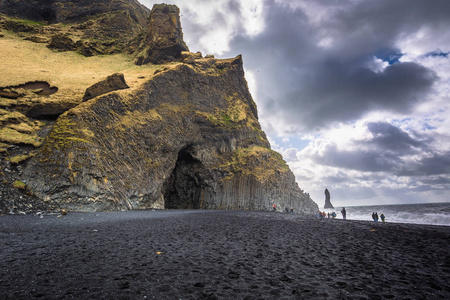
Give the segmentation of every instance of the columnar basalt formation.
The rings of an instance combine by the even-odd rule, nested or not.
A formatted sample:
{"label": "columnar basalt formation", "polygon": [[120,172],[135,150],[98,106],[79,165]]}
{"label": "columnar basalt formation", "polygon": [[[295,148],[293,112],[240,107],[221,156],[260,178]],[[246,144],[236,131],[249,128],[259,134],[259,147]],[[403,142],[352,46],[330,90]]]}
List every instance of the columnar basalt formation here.
{"label": "columnar basalt formation", "polygon": [[157,74],[138,89],[118,91],[87,101],[61,116],[42,147],[30,162],[25,172],[29,188],[41,198],[47,201],[58,201],[62,207],[74,210],[107,210],[153,208],[255,209],[269,209],[273,203],[281,207],[291,207],[298,211],[312,211],[314,207],[313,201],[299,189],[291,172],[280,155],[272,150],[258,122],[256,107],[248,91],[242,64],[242,57],[227,60],[199,59],[194,65],[180,64],[171,69]]}

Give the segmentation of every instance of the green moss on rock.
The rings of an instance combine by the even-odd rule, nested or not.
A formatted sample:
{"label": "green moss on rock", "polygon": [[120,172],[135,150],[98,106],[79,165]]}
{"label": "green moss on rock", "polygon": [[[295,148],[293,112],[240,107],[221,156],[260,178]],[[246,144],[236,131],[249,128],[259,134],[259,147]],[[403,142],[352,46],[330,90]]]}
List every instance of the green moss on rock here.
{"label": "green moss on rock", "polygon": [[0,129],[0,141],[5,142],[11,144],[27,144],[32,145],[35,147],[40,147],[42,143],[42,141],[40,137],[36,135],[32,135],[19,132],[10,128],[4,128]]}
{"label": "green moss on rock", "polygon": [[25,190],[26,188],[26,183],[25,183],[22,181],[16,180],[18,181],[14,181],[12,185],[15,188],[21,190]]}
{"label": "green moss on rock", "polygon": [[290,171],[288,166],[280,154],[270,149],[259,146],[252,146],[254,147],[237,149],[232,155],[231,160],[226,164],[221,166],[221,168],[231,171],[230,175],[227,179],[232,178],[236,172],[247,176],[251,175],[261,181],[265,181],[274,176],[276,172],[284,173]]}
{"label": "green moss on rock", "polygon": [[71,147],[74,143],[90,143],[87,139],[81,137],[85,137],[90,136],[83,131],[77,123],[72,120],[66,115],[58,119],[57,123],[56,123],[48,137],[48,141],[56,148],[60,150],[64,150]]}
{"label": "green moss on rock", "polygon": [[33,153],[29,153],[31,154],[18,155],[7,159],[12,163],[15,164],[19,164],[34,156],[35,154]]}

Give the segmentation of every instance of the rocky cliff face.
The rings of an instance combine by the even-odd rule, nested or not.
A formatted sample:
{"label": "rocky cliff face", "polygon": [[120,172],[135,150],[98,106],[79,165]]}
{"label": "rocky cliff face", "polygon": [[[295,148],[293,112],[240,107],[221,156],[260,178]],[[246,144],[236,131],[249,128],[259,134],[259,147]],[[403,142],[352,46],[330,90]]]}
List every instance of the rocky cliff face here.
{"label": "rocky cliff face", "polygon": [[269,209],[274,202],[281,208],[288,207],[303,211],[312,209],[312,202],[296,185],[294,177],[280,155],[271,150],[257,119],[256,107],[250,96],[244,76],[241,56],[230,60],[199,59],[192,65],[180,64],[158,74],[138,88],[110,93],[85,102],[61,116],[39,151],[31,160],[25,172],[29,188],[41,198],[47,201],[56,201],[66,208],[74,210],[104,210],[158,208],[252,209]]}
{"label": "rocky cliff face", "polygon": [[[188,49],[183,42],[177,7],[156,4],[146,26],[145,34],[139,33],[132,38],[138,52],[138,63],[150,63],[142,67],[131,67],[123,60],[124,76],[119,74],[121,87],[98,88],[111,81],[83,86],[87,93],[80,93],[78,88],[61,80],[61,70],[47,71],[50,81],[37,81],[46,87],[25,92],[17,82],[22,76],[6,81],[10,85],[0,84],[0,92],[21,95],[16,98],[4,98],[0,93],[0,153],[3,157],[0,171],[5,177],[2,183],[2,199],[0,210],[5,211],[18,203],[10,200],[15,195],[8,186],[13,186],[23,198],[34,200],[24,204],[83,211],[159,208],[245,209],[268,210],[275,204],[280,211],[291,207],[300,212],[311,212],[317,210],[317,205],[298,186],[292,173],[280,155],[272,150],[258,122],[257,109],[248,90],[244,75],[242,58],[224,59],[202,58],[200,53],[186,56],[185,63],[175,62],[164,65],[154,64],[181,59],[181,51]],[[88,1],[48,1],[49,8],[77,6],[71,13],[57,10],[50,21],[72,19],[66,16],[90,6]],[[49,54],[37,46],[18,41],[15,35],[8,35],[2,45],[19,45]],[[36,27],[42,38],[47,38],[56,24]],[[104,64],[99,57],[96,72],[111,67],[111,63]],[[40,112],[56,106],[50,119]],[[105,1],[96,3],[112,3],[139,4],[135,1]],[[58,80],[63,86],[53,86],[52,74],[57,74]],[[5,4],[25,1],[2,1],[0,7],[4,13]],[[80,64],[80,60],[68,61],[65,55],[67,66]],[[42,76],[39,68],[26,76]],[[84,33],[80,26],[86,21],[71,24]],[[19,22],[4,17],[3,29],[8,22]],[[19,21],[24,27],[37,25]],[[61,105],[67,99],[71,99],[69,106]],[[33,110],[22,107],[31,102]],[[91,81],[78,79],[84,85]]]}

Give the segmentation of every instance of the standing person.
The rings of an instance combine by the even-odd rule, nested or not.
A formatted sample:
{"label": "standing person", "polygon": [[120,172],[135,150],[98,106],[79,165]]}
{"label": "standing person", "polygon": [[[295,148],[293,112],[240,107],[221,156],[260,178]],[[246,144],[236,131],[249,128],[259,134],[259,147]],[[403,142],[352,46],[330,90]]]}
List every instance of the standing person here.
{"label": "standing person", "polygon": [[341,211],[342,216],[345,221],[346,219],[346,211],[344,206]]}
{"label": "standing person", "polygon": [[276,206],[277,205],[273,204],[273,209],[274,213],[276,210]]}
{"label": "standing person", "polygon": [[374,219],[375,222],[378,222],[378,216],[377,212],[375,212]]}
{"label": "standing person", "polygon": [[374,213],[373,211],[372,216],[373,221],[375,221],[375,211]]}
{"label": "standing person", "polygon": [[384,221],[385,223],[385,218],[384,214],[381,214],[380,217],[383,223]]}

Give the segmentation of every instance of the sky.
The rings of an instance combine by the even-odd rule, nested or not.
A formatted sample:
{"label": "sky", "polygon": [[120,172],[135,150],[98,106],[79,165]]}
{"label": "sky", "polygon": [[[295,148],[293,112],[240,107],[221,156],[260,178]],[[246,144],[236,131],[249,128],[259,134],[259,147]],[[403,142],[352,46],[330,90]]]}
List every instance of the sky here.
{"label": "sky", "polygon": [[[259,120],[270,141],[272,149],[281,153],[295,175],[299,187],[310,195],[319,206],[323,206],[325,201],[324,189],[329,189],[333,206],[374,205],[438,202],[450,202],[450,0],[189,0],[165,0],[164,3],[175,4],[180,8],[184,39],[191,51],[214,55],[218,58],[228,58],[242,54],[247,81],[254,100],[258,106]],[[150,9],[157,1],[139,0]]]}

